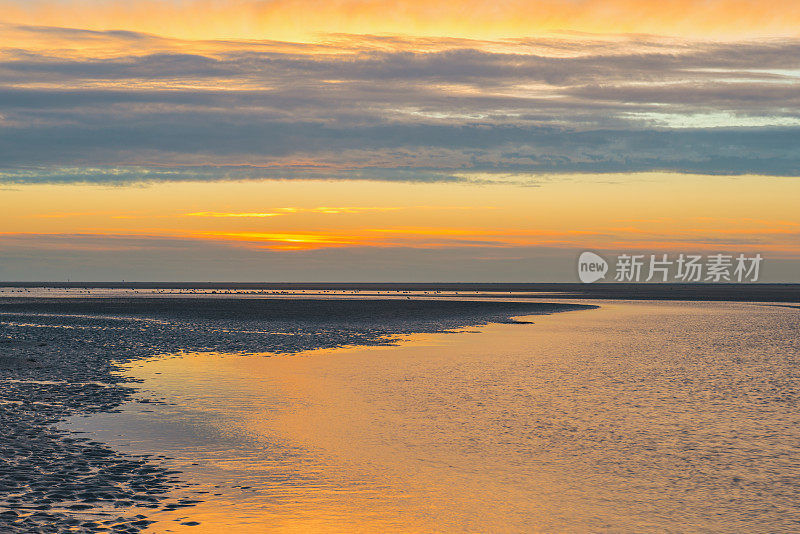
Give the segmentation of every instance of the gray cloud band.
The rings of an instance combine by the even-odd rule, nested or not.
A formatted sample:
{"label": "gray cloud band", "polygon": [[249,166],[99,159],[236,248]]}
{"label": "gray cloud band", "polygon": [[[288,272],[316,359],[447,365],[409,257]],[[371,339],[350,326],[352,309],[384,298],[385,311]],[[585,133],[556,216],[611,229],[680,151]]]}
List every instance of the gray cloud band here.
{"label": "gray cloud band", "polygon": [[171,40],[125,32],[96,32],[51,28],[17,28],[37,35],[103,40],[117,45],[135,43],[166,51],[110,58],[80,58],[42,54],[33,50],[4,50],[0,64],[0,182],[17,183],[316,178],[421,181],[460,181],[465,173],[593,173],[663,171],[716,174],[800,176],[800,41],[720,43],[679,42],[660,38],[519,40],[491,43],[453,39],[423,40],[340,35],[321,45],[274,43],[218,43],[213,54],[170,52]]}

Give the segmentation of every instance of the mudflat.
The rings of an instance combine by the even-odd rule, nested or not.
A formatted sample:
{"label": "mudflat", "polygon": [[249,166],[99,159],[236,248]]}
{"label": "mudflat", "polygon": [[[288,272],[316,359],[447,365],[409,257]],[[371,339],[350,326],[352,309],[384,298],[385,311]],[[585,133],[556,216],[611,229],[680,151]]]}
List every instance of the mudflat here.
{"label": "mudflat", "polygon": [[512,317],[593,308],[589,305],[483,301],[343,299],[156,297],[143,298],[37,298],[17,297],[0,299],[0,480],[0,529],[4,532],[61,532],[65,530],[139,532],[152,523],[142,509],[173,510],[202,502],[202,495],[193,494],[190,483],[160,463],[162,456],[121,454],[106,445],[53,427],[66,417],[115,410],[135,392],[128,379],[116,372],[122,363],[158,354],[186,351],[285,353],[348,345],[378,345],[392,343],[395,335],[434,332],[495,322],[513,322]]}

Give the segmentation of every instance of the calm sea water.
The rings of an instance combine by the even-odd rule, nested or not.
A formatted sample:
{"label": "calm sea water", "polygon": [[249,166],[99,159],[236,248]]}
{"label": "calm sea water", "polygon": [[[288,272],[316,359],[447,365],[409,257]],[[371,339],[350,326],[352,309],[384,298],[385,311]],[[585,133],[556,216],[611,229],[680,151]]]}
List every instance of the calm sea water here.
{"label": "calm sea water", "polygon": [[[196,354],[168,355],[128,365],[125,373],[143,380],[139,399],[160,399],[168,404],[131,402],[119,413],[76,418],[67,424],[128,452],[163,454],[194,483],[202,503],[193,508],[155,514],[154,532],[521,532],[800,532],[800,337],[800,309],[767,305],[702,303],[601,302],[601,309],[531,317],[532,325],[491,325],[459,333],[410,336],[396,346],[312,351],[297,355],[256,355]],[[179,525],[188,519],[202,523],[196,527]]]}

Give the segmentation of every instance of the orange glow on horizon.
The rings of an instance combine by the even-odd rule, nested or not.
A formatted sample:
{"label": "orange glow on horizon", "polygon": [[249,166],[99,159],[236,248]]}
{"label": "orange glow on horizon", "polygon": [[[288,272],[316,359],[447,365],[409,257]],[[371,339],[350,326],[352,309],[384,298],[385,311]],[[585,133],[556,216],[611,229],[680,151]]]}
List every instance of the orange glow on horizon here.
{"label": "orange glow on horizon", "polygon": [[[345,247],[445,249],[455,248],[508,250],[523,247],[660,250],[770,250],[786,256],[800,256],[800,225],[795,200],[800,194],[799,179],[756,177],[698,177],[669,174],[592,176],[575,175],[535,188],[504,185],[411,184],[372,182],[345,183],[324,181],[167,183],[135,188],[69,185],[30,185],[3,192],[6,208],[0,218],[0,247],[88,248],[157,247],[165,240],[181,240],[225,246],[288,251],[304,251]],[[619,195],[618,181],[624,181],[627,195]]]}

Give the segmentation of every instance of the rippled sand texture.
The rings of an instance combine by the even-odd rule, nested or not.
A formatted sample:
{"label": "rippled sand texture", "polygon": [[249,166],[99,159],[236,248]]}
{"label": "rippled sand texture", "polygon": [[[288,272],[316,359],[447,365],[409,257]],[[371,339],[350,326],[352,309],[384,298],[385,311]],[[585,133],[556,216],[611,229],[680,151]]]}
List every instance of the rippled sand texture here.
{"label": "rippled sand texture", "polygon": [[493,324],[468,333],[411,335],[401,346],[336,349],[270,357],[198,352],[129,363],[124,372],[143,381],[139,400],[162,399],[166,404],[128,403],[120,413],[72,419],[68,427],[94,432],[93,436],[131,453],[162,451],[208,496],[193,509],[153,513],[153,532],[192,530],[181,522],[196,521],[204,531],[295,532],[797,532],[800,528],[800,416],[797,411],[800,310],[781,306],[745,304],[606,302],[597,310],[532,318],[534,325]]}

